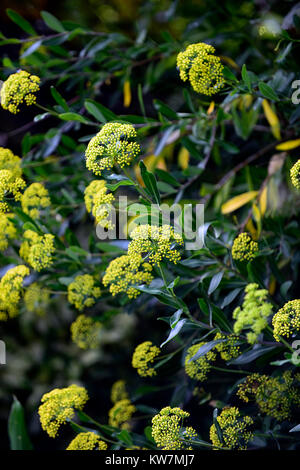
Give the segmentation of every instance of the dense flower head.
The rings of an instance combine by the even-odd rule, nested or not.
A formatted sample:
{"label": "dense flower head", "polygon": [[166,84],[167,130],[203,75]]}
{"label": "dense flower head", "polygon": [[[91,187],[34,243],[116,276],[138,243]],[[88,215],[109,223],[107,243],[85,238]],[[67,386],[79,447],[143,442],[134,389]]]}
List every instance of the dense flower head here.
{"label": "dense flower head", "polygon": [[156,371],[151,365],[160,353],[161,351],[157,346],[153,345],[151,341],[145,341],[136,347],[132,357],[132,364],[133,368],[137,369],[138,374],[142,377],[151,377],[156,375]]}
{"label": "dense flower head", "polygon": [[99,337],[99,333],[102,327],[101,323],[92,319],[81,313],[77,318],[71,325],[71,329],[72,341],[77,344],[79,348],[84,349],[96,349],[99,345],[100,341]]}
{"label": "dense flower head", "polygon": [[14,114],[20,111],[20,105],[24,104],[28,106],[36,103],[36,94],[39,90],[40,78],[25,71],[22,70],[9,76],[7,80],[3,84],[0,92],[1,100],[1,104],[4,109],[9,111]]}
{"label": "dense flower head", "polygon": [[24,297],[24,301],[26,309],[30,312],[32,312],[42,317],[45,313],[45,310],[49,302],[50,298],[50,294],[45,288],[41,287],[38,283],[34,282],[27,288]]}
{"label": "dense flower head", "polygon": [[75,414],[75,410],[82,410],[89,397],[85,388],[73,384],[65,388],[59,389],[55,389],[48,393],[44,394],[41,400],[41,404],[38,411],[40,418],[41,425],[44,431],[46,431],[50,437],[56,437],[60,426],[73,418]]}
{"label": "dense flower head", "polygon": [[123,255],[111,261],[107,268],[103,279],[103,283],[105,287],[109,285],[109,291],[114,296],[121,293],[126,293],[130,299],[135,298],[140,294],[140,291],[134,287],[143,284],[150,284],[154,278],[151,273],[152,269],[151,264],[144,262],[141,255],[135,257],[134,263],[131,256]]}
{"label": "dense flower head", "polygon": [[212,425],[210,429],[210,438],[214,446],[224,448],[228,448],[234,450],[242,450],[247,448],[248,442],[254,437],[251,428],[254,422],[252,418],[248,416],[242,416],[238,408],[234,407],[229,407],[223,409],[219,416],[216,418],[222,435],[222,439],[221,441],[215,424]]}
{"label": "dense flower head", "polygon": [[268,295],[268,291],[264,289],[259,289],[258,285],[254,283],[249,283],[245,289],[245,295],[243,304],[235,309],[233,313],[233,319],[235,319],[234,328],[234,332],[239,335],[244,330],[250,330],[246,335],[249,344],[254,344],[256,341],[260,333],[269,325],[267,320],[272,311],[272,304],[266,301]]}
{"label": "dense flower head", "polygon": [[40,235],[32,230],[26,230],[23,235],[24,240],[20,248],[20,255],[31,267],[37,271],[50,267],[54,263],[53,254],[55,251],[54,241],[55,237],[51,234]]}
{"label": "dense flower head", "polygon": [[190,449],[188,442],[198,437],[196,431],[191,427],[183,427],[183,423],[184,419],[190,417],[189,413],[184,411],[178,407],[172,408],[168,406],[164,408],[156,415],[152,419],[152,436],[158,447],[162,448],[162,450],[179,450]]}
{"label": "dense flower head", "polygon": [[163,260],[167,260],[176,264],[181,259],[180,252],[176,249],[174,249],[174,245],[183,245],[183,240],[180,234],[176,233],[172,227],[168,225],[158,226],[145,224],[147,225],[138,225],[130,234],[132,240],[129,244],[128,249],[128,254],[131,258],[132,262],[134,262],[136,256],[138,261],[140,256],[144,256],[151,265],[159,265]]}
{"label": "dense flower head", "polygon": [[16,229],[12,221],[10,220],[13,218],[13,214],[8,214],[0,213],[0,251],[3,251],[8,248],[9,244],[9,240],[11,240],[15,238],[17,233]]}
{"label": "dense flower head", "polygon": [[219,57],[214,55],[215,49],[214,47],[205,43],[196,43],[188,46],[184,52],[180,52],[177,57],[177,64],[180,74],[180,78],[184,81],[189,80],[193,89],[197,92],[210,96],[216,93],[224,86],[223,65],[222,65]]}
{"label": "dense flower head", "polygon": [[222,359],[226,361],[228,361],[237,357],[241,354],[241,352],[239,344],[239,340],[238,336],[234,335],[235,334],[226,335],[219,332],[215,335],[214,340],[223,340],[223,342],[219,343],[215,346],[215,349],[219,352]]}
{"label": "dense flower head", "polygon": [[232,258],[237,261],[250,261],[254,258],[258,251],[258,243],[252,240],[251,236],[245,232],[243,232],[236,237],[233,243],[232,250]]}
{"label": "dense flower head", "polygon": [[293,185],[296,189],[300,190],[300,158],[293,166],[290,171],[291,181]]}
{"label": "dense flower head", "polygon": [[290,418],[293,407],[299,407],[300,403],[300,399],[299,382],[296,377],[293,377],[291,371],[285,371],[281,376],[273,377],[256,373],[252,374],[246,378],[244,382],[239,384],[237,394],[240,399],[247,403],[250,401],[255,401],[259,408],[261,413],[274,418],[280,421]]}
{"label": "dense flower head", "polygon": [[113,404],[117,403],[119,401],[129,398],[126,387],[126,382],[123,380],[118,380],[112,385],[110,397]]}
{"label": "dense flower head", "polygon": [[0,212],[8,212],[9,210],[8,200],[13,199],[18,202],[21,199],[22,193],[21,191],[25,188],[26,184],[24,180],[19,177],[15,177],[14,171],[4,169],[0,169]]}
{"label": "dense flower head", "polygon": [[274,329],[273,334],[276,341],[280,342],[280,336],[288,338],[293,335],[300,331],[300,299],[296,299],[288,302],[280,309],[275,314],[272,320],[273,328]]}
{"label": "dense flower head", "polygon": [[118,165],[122,168],[129,165],[137,157],[140,152],[140,147],[138,143],[133,140],[137,137],[135,128],[130,124],[124,124],[113,122],[104,125],[98,134],[91,139],[86,150],[86,164],[87,168],[97,175],[101,175],[101,172],[106,169],[108,170],[112,169],[114,165]]}
{"label": "dense flower head", "polygon": [[109,219],[109,215],[112,203],[115,199],[112,193],[107,193],[106,181],[102,180],[93,180],[88,186],[85,190],[84,194],[84,198],[87,211],[91,213],[95,218],[96,222],[100,224],[104,228],[108,229],[112,229],[114,226]]}
{"label": "dense flower head", "polygon": [[193,379],[203,382],[207,379],[207,376],[211,369],[211,364],[215,361],[217,357],[216,353],[212,350],[209,351],[205,354],[199,357],[195,360],[191,360],[201,347],[207,343],[203,342],[200,342],[188,348],[187,353],[185,359],[185,371],[187,375]]}
{"label": "dense flower head", "polygon": [[29,215],[33,219],[38,219],[43,211],[51,205],[51,203],[48,191],[41,183],[33,183],[25,190],[21,198],[21,204],[23,212]]}
{"label": "dense flower head", "polygon": [[93,432],[81,432],[71,441],[66,450],[73,451],[78,451],[97,450],[95,451],[107,450],[107,444],[102,440],[101,440],[99,436]]}
{"label": "dense flower head", "polygon": [[124,429],[130,429],[130,425],[129,421],[131,420],[132,416],[136,411],[136,408],[127,397],[116,402],[113,407],[109,411],[109,425],[117,428]]}
{"label": "dense flower head", "polygon": [[29,275],[30,272],[27,266],[20,265],[13,268],[9,269],[1,279],[0,284],[0,320],[7,320],[8,318],[12,318],[18,315],[19,311],[19,303],[24,292],[23,285],[24,278]]}
{"label": "dense flower head", "polygon": [[68,285],[68,301],[73,305],[80,311],[86,308],[93,306],[97,300],[101,295],[101,289],[96,284],[96,282],[93,276],[88,274],[76,276],[73,282]]}
{"label": "dense flower head", "polygon": [[0,169],[3,170],[10,170],[16,179],[22,176],[21,159],[21,158],[13,154],[13,153],[10,149],[6,148],[0,147]]}

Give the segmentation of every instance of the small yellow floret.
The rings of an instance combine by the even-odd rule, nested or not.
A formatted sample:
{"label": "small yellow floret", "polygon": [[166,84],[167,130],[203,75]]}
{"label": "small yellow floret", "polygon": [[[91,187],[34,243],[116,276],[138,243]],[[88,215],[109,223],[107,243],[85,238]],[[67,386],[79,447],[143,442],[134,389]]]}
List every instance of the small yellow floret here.
{"label": "small yellow floret", "polygon": [[86,308],[93,306],[100,297],[101,293],[100,287],[97,287],[94,277],[88,274],[76,276],[73,282],[69,284],[68,289],[68,301],[73,305],[80,311]]}
{"label": "small yellow floret", "polygon": [[21,204],[23,212],[29,215],[33,219],[38,219],[43,211],[50,206],[51,203],[48,191],[41,183],[33,183],[25,190],[22,196],[21,200]]}
{"label": "small yellow floret", "polygon": [[80,451],[95,450],[99,451],[103,450],[107,450],[107,445],[103,440],[102,441],[98,435],[93,432],[82,432],[77,435],[70,443],[66,450],[73,451]]}
{"label": "small yellow floret", "polygon": [[101,323],[90,318],[85,315],[81,314],[77,318],[71,325],[71,329],[72,341],[77,344],[79,348],[84,349],[96,349],[99,345],[99,333],[102,327]]}
{"label": "small yellow floret", "polygon": [[4,109],[9,111],[14,114],[20,111],[20,105],[24,104],[28,106],[36,103],[36,98],[35,94],[39,91],[40,78],[34,75],[31,75],[27,72],[22,70],[9,76],[7,80],[3,84],[0,93],[1,100],[1,104]]}
{"label": "small yellow floret", "polygon": [[250,261],[254,258],[258,251],[258,243],[252,240],[250,236],[244,232],[239,235],[235,239],[232,248],[232,259],[239,261]]}
{"label": "small yellow floret", "polygon": [[142,377],[151,377],[156,375],[155,369],[151,366],[157,357],[161,352],[159,348],[153,345],[151,341],[145,341],[136,347],[132,357],[132,364],[133,368],[137,369],[138,374]]}

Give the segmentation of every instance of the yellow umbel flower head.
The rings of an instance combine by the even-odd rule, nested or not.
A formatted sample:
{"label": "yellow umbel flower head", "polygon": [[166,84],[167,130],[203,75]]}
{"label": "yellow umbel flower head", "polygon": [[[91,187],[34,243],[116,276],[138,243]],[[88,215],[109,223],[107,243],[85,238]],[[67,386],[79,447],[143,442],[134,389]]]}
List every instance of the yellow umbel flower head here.
{"label": "yellow umbel flower head", "polygon": [[25,190],[21,198],[21,204],[23,212],[27,214],[33,219],[38,219],[43,211],[51,205],[51,203],[48,191],[41,183],[33,183]]}
{"label": "yellow umbel flower head", "polygon": [[258,251],[258,243],[252,240],[250,236],[245,231],[235,238],[232,248],[232,258],[237,261],[251,261],[255,256]]}
{"label": "yellow umbel flower head", "polygon": [[83,314],[80,314],[77,318],[71,325],[71,330],[72,340],[79,348],[84,349],[96,349],[99,345],[99,333],[102,327],[101,323],[90,318]]}
{"label": "yellow umbel flower head", "polygon": [[9,208],[7,201],[11,199],[18,201],[20,200],[22,195],[21,191],[25,188],[26,184],[22,178],[16,177],[12,170],[0,170],[0,212],[8,212]]}
{"label": "yellow umbel flower head", "polygon": [[9,76],[7,80],[3,84],[0,93],[1,100],[1,104],[4,109],[9,111],[14,114],[20,111],[19,107],[23,104],[29,106],[36,103],[36,98],[35,94],[39,91],[40,78],[34,75],[31,75],[27,72],[22,70]]}
{"label": "yellow umbel flower head", "polygon": [[178,54],[177,59],[177,64],[180,74],[180,78],[184,81],[189,80],[193,89],[197,92],[210,96],[218,92],[224,85],[223,66],[221,63],[220,58],[214,55],[215,49],[214,47],[205,43],[196,43],[188,46],[185,51]]}
{"label": "yellow umbel flower head", "polygon": [[28,311],[36,314],[42,317],[45,313],[45,310],[48,304],[50,299],[50,295],[48,291],[35,282],[30,285],[26,290],[24,296],[24,300],[25,306]]}
{"label": "yellow umbel flower head", "polygon": [[19,302],[22,296],[24,290],[23,285],[24,278],[29,275],[30,271],[25,265],[20,265],[15,267],[8,270],[5,275],[1,278],[0,285],[0,320],[7,320],[8,318],[12,318],[18,315],[19,311]]}
{"label": "yellow umbel flower head", "polygon": [[80,311],[86,308],[93,306],[100,297],[101,296],[101,292],[100,288],[96,286],[96,282],[93,276],[88,274],[76,276],[73,282],[68,285],[68,301],[73,305]]}
{"label": "yellow umbel flower head", "polygon": [[54,241],[55,237],[51,234],[40,235],[35,232],[31,230],[26,230],[23,235],[24,241],[21,245],[19,253],[20,255],[30,266],[37,271],[41,271],[42,269],[50,267],[54,263],[53,254],[55,251]]}
{"label": "yellow umbel flower head", "polygon": [[247,449],[248,442],[254,437],[251,428],[254,422],[252,418],[248,416],[242,416],[238,408],[234,407],[229,407],[223,409],[220,415],[216,418],[220,428],[222,436],[222,440],[221,441],[215,425],[214,423],[210,429],[210,438],[213,445],[217,447],[228,448],[234,450],[240,450]]}
{"label": "yellow umbel flower head", "polygon": [[300,190],[300,158],[293,166],[290,171],[290,174],[292,183],[296,189]]}
{"label": "yellow umbel flower head", "polygon": [[196,431],[191,427],[183,428],[183,420],[191,415],[178,407],[172,408],[168,406],[164,408],[156,415],[152,419],[152,435],[158,447],[164,450],[184,450],[191,449],[188,442],[198,437]]}
{"label": "yellow umbel flower head", "polygon": [[245,295],[243,305],[235,309],[233,313],[233,319],[236,320],[233,328],[235,333],[239,335],[244,330],[250,330],[246,336],[249,344],[254,344],[256,341],[260,333],[269,325],[267,320],[272,311],[272,305],[266,301],[268,295],[268,291],[264,289],[259,289],[258,285],[254,283],[249,283],[245,289]]}
{"label": "yellow umbel flower head", "polygon": [[288,419],[291,417],[293,407],[299,407],[300,401],[299,380],[297,380],[296,376],[293,378],[291,371],[285,371],[281,376],[275,377],[270,377],[266,375],[261,375],[257,373],[252,374],[246,378],[244,382],[239,384],[237,394],[240,399],[247,403],[250,401],[255,401],[259,408],[261,413],[281,421]]}
{"label": "yellow umbel flower head", "polygon": [[132,357],[132,367],[137,369],[138,374],[142,377],[151,377],[157,374],[155,370],[151,365],[159,355],[161,351],[158,347],[153,345],[151,341],[145,341],[136,347]]}
{"label": "yellow umbel flower head", "polygon": [[65,388],[59,389],[55,389],[48,393],[44,394],[41,400],[41,404],[38,411],[40,418],[41,425],[44,431],[46,431],[50,437],[56,437],[60,426],[73,418],[75,414],[75,410],[82,410],[89,398],[86,389],[77,385],[73,384]]}
{"label": "yellow umbel flower head", "polygon": [[109,285],[109,291],[114,296],[120,293],[126,293],[130,299],[135,298],[141,293],[134,287],[143,284],[150,284],[154,278],[151,273],[152,267],[148,262],[144,262],[141,255],[135,257],[132,263],[132,257],[127,255],[123,255],[111,261],[107,268],[103,279],[103,283],[105,287]]}
{"label": "yellow umbel flower head", "polygon": [[95,218],[96,222],[100,224],[104,228],[108,229],[112,229],[114,226],[110,220],[108,219],[112,203],[115,199],[112,193],[107,193],[107,189],[106,184],[104,180],[93,180],[85,190],[84,194],[85,204],[88,212],[91,212]]}
{"label": "yellow umbel flower head", "polygon": [[185,371],[187,375],[193,379],[203,382],[207,379],[207,376],[211,369],[211,363],[215,361],[217,357],[215,352],[212,350],[209,351],[195,360],[191,360],[193,357],[202,346],[206,344],[205,342],[201,342],[194,345],[189,348],[186,355],[185,360]]}
{"label": "yellow umbel flower head", "polygon": [[117,403],[117,402],[125,399],[129,399],[129,397],[126,388],[126,382],[123,380],[118,380],[112,385],[110,398],[111,398],[112,403]]}
{"label": "yellow umbel flower head", "polygon": [[16,236],[17,232],[15,227],[12,221],[10,220],[15,216],[12,214],[6,214],[0,213],[0,251],[3,251],[8,248],[9,244],[9,240],[14,239]]}
{"label": "yellow umbel flower head", "polygon": [[3,170],[10,170],[16,179],[22,176],[21,159],[21,158],[13,154],[13,153],[10,149],[6,148],[0,147],[0,169]]}
{"label": "yellow umbel flower head", "polygon": [[300,331],[300,299],[296,299],[288,302],[273,316],[272,322],[274,329],[273,335],[276,341],[280,342],[280,337],[282,336],[288,338],[294,334]]}
{"label": "yellow umbel flower head", "polygon": [[130,429],[130,425],[129,421],[131,420],[132,416],[136,411],[136,407],[133,405],[129,399],[123,399],[117,402],[116,402],[114,406],[109,410],[109,425],[117,428],[124,429]]}
{"label": "yellow umbel flower head", "polygon": [[150,264],[155,265],[159,265],[162,260],[167,260],[176,264],[181,259],[180,252],[174,248],[174,245],[183,245],[183,240],[180,234],[176,233],[172,227],[168,225],[159,226],[149,225],[147,224],[138,226],[129,234],[132,240],[129,244],[128,248],[128,252],[133,264],[137,256],[137,263],[140,256],[146,257]]}
{"label": "yellow umbel flower head", "polygon": [[114,122],[105,124],[97,135],[91,139],[86,150],[86,164],[87,168],[97,175],[101,175],[101,172],[106,169],[108,170],[112,169],[114,165],[118,165],[122,168],[129,165],[140,153],[140,147],[138,143],[133,141],[137,136],[135,128],[130,124],[122,124]]}
{"label": "yellow umbel flower head", "polygon": [[241,354],[241,351],[239,345],[239,340],[238,336],[232,334],[228,335],[223,334],[219,332],[215,335],[214,340],[222,340],[225,342],[219,343],[215,346],[215,349],[219,352],[222,359],[226,361],[228,361],[237,357]]}
{"label": "yellow umbel flower head", "polygon": [[101,440],[99,436],[93,432],[82,432],[77,435],[70,443],[66,450],[72,451],[83,450],[81,451],[94,450],[99,451],[103,450],[107,450],[107,444],[103,441]]}

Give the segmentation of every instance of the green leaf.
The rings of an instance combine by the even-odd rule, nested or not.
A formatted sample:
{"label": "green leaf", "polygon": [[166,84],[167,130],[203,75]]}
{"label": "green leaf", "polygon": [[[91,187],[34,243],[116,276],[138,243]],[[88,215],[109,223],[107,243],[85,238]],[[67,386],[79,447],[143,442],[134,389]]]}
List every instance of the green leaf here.
{"label": "green leaf", "polygon": [[51,86],[51,92],[52,96],[58,105],[59,104],[66,112],[66,114],[69,110],[69,107],[66,101],[56,89],[54,86]]}
{"label": "green leaf", "polygon": [[125,444],[130,446],[133,445],[133,442],[131,437],[128,431],[127,430],[123,430],[115,435],[121,441],[125,443]]}
{"label": "green leaf", "polygon": [[254,361],[254,360],[268,352],[278,347],[280,347],[280,345],[276,346],[259,346],[255,347],[251,350],[244,353],[237,358],[231,361],[230,360],[230,364],[238,365],[247,364]]}
{"label": "green leaf", "polygon": [[7,9],[6,12],[10,19],[15,23],[24,31],[30,35],[37,36],[37,32],[35,30],[27,20],[23,18],[15,11],[11,9]]}
{"label": "green leaf", "polygon": [[220,272],[215,274],[212,278],[208,289],[208,295],[210,295],[216,290],[220,283],[223,277],[224,273],[224,271],[220,271]]}
{"label": "green leaf", "polygon": [[23,54],[22,54],[20,58],[22,59],[25,58],[33,53],[41,46],[42,42],[41,40],[34,42],[31,46],[27,48]]}
{"label": "green leaf", "polygon": [[14,399],[9,416],[8,423],[8,430],[10,445],[11,450],[32,450],[33,448],[26,427],[25,420],[25,416],[23,407],[15,396]]}
{"label": "green leaf", "polygon": [[220,340],[215,340],[208,342],[201,346],[191,359],[190,357],[189,363],[190,362],[197,360],[200,357],[206,354],[218,344],[224,342],[226,342],[226,339],[218,339]]}
{"label": "green leaf", "polygon": [[118,118],[114,113],[107,108],[101,104],[94,101],[90,99],[89,99],[85,101],[84,105],[87,111],[96,118],[99,122],[104,123],[109,122],[107,121],[117,120]]}
{"label": "green leaf", "polygon": [[160,348],[161,348],[177,335],[180,331],[186,322],[187,321],[186,319],[182,319],[177,322],[174,328],[172,328],[167,338],[160,346]]}
{"label": "green leaf", "polygon": [[271,87],[263,82],[259,82],[258,86],[261,93],[265,98],[275,101],[279,101],[279,99],[277,95]]}
{"label": "green leaf", "polygon": [[57,32],[61,33],[65,32],[65,30],[62,24],[55,16],[50,13],[46,11],[42,11],[41,14],[42,17],[47,26],[51,29]]}
{"label": "green leaf", "polygon": [[78,121],[84,124],[88,123],[89,121],[85,119],[82,115],[75,113],[71,112],[67,112],[65,113],[59,114],[59,118],[66,121]]}
{"label": "green leaf", "polygon": [[245,63],[242,67],[242,76],[243,80],[245,83],[250,93],[251,93],[251,79],[249,75]]}
{"label": "green leaf", "polygon": [[154,174],[148,171],[145,165],[141,160],[139,164],[141,171],[141,176],[149,193],[154,200],[159,206],[160,202],[160,195],[157,186],[156,178],[155,178]]}

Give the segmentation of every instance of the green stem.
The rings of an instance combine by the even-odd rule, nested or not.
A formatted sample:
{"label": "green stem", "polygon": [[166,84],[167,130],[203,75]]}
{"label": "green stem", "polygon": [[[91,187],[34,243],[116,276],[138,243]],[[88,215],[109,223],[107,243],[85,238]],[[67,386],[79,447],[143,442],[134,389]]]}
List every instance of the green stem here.
{"label": "green stem", "polygon": [[252,374],[252,372],[248,371],[240,370],[236,370],[227,368],[223,368],[214,366],[211,366],[212,369],[223,372],[227,372],[239,374]]}

